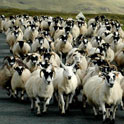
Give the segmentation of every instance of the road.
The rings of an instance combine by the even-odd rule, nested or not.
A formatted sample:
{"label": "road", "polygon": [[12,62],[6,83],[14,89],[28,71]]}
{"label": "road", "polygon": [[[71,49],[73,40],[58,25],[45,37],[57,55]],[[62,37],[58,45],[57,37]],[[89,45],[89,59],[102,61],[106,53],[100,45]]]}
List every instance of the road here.
{"label": "road", "polygon": [[[61,116],[59,113],[58,107],[55,105],[50,105],[47,113],[45,114],[43,114],[39,117],[36,116],[34,112],[33,114],[30,110],[30,103],[27,99],[23,102],[17,101],[19,100],[12,99],[7,96],[6,91],[0,88],[0,124],[102,124],[102,118],[95,118],[91,109],[92,108],[88,108],[84,111],[86,112],[81,111],[81,107],[79,106],[74,107],[76,108],[71,107],[70,112],[65,116]],[[2,63],[3,59],[6,55],[10,55],[8,46],[5,42],[5,35],[1,34],[0,35],[0,66]],[[116,114],[116,119],[115,124],[124,124],[124,111],[118,110]]]}

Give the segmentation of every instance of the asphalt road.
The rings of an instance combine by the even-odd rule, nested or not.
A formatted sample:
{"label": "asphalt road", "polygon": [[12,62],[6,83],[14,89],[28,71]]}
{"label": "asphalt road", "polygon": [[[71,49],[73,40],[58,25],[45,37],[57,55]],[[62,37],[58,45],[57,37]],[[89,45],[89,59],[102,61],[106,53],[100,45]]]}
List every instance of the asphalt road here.
{"label": "asphalt road", "polygon": [[[85,112],[81,110],[81,107],[77,105],[75,108],[71,107],[70,112],[65,116],[61,116],[59,113],[58,107],[55,105],[50,105],[47,113],[45,114],[43,114],[39,117],[36,116],[34,112],[33,114],[30,110],[30,103],[27,99],[23,102],[17,101],[19,100],[12,99],[7,96],[6,91],[0,88],[0,124],[102,124],[102,118],[95,118],[93,114],[93,111],[89,108],[86,109]],[[5,35],[1,34],[0,35],[0,64],[1,66],[4,56],[9,55],[10,55],[9,50],[9,48],[5,42]],[[115,124],[124,124],[124,111],[122,111],[118,110],[116,114],[116,119]]]}

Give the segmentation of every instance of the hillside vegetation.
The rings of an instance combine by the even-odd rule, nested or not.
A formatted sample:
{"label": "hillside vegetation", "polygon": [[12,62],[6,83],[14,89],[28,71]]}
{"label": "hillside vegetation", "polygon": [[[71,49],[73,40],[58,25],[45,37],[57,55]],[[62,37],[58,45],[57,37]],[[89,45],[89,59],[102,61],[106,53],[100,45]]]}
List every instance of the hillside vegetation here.
{"label": "hillside vegetation", "polygon": [[124,0],[1,0],[1,2],[0,7],[2,8],[9,7],[23,9],[27,9],[38,10],[47,11],[64,12],[64,13],[67,12],[76,13],[80,11],[83,11],[83,13],[116,13],[123,14],[124,12]]}

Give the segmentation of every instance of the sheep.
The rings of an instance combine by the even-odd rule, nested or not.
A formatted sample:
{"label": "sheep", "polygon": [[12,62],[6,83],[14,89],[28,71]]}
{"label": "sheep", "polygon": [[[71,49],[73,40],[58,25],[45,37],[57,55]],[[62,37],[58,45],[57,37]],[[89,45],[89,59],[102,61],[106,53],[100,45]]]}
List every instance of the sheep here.
{"label": "sheep", "polygon": [[54,44],[55,52],[58,53],[63,52],[61,53],[67,54],[72,48],[72,46],[68,39],[68,36],[66,35],[61,35],[63,36],[59,36],[61,37],[57,39]]}
{"label": "sheep", "polygon": [[32,72],[38,68],[38,63],[42,61],[42,60],[41,56],[37,53],[30,53],[27,57],[27,59],[26,57],[23,61],[27,66],[31,72]]}
{"label": "sheep", "polygon": [[[72,103],[72,100],[75,93],[75,91],[77,87],[78,83],[77,78],[73,71],[73,69],[75,65],[75,62],[74,64],[70,66],[65,66],[62,62],[61,64],[62,68],[57,68],[56,71],[55,77],[53,83],[55,90],[59,91],[58,92],[58,97],[59,95],[58,99],[58,101],[59,99],[58,104],[61,110],[61,114],[65,114],[65,110],[67,110],[70,103]],[[64,92],[67,96],[67,100],[65,105],[64,94]],[[71,94],[70,97],[69,99],[69,94]]]}
{"label": "sheep", "polygon": [[42,55],[43,59],[43,61],[47,61],[53,65],[55,67],[59,67],[61,62],[60,58],[57,53],[53,52],[47,52]]}
{"label": "sheep", "polygon": [[73,26],[71,31],[72,33],[72,34],[74,41],[80,34],[80,30],[78,26],[78,22],[79,21],[75,22]]}
{"label": "sheep", "polygon": [[9,86],[10,87],[9,81],[11,80],[12,75],[7,65],[5,63],[5,66],[4,64],[0,70],[0,87],[5,88],[5,89]]}
{"label": "sheep", "polygon": [[7,36],[6,39],[6,41],[10,47],[10,49],[11,51],[15,42],[23,40],[23,33],[22,32],[17,30],[18,31],[14,30],[16,31],[11,31],[13,32],[10,31]]}
{"label": "sheep", "polygon": [[0,18],[0,32],[3,32],[3,24],[5,20],[5,16],[3,15],[1,15]]}
{"label": "sheep", "polygon": [[84,35],[85,37],[87,33],[87,25],[85,21],[78,21],[78,26],[80,30],[80,34]]}
{"label": "sheep", "polygon": [[40,99],[38,98],[44,98],[43,112],[46,112],[47,111],[47,107],[45,106],[49,105],[49,103],[53,95],[54,90],[53,83],[54,76],[54,72],[53,68],[51,69],[52,68],[49,68],[45,69],[41,69],[39,74],[37,75],[31,76],[29,80],[27,81],[25,86],[26,92],[28,96],[31,100],[31,110],[35,109],[34,108],[34,103],[33,99],[35,98],[36,99],[35,101],[35,105],[37,109],[37,113],[35,114],[39,115],[41,114],[40,107]]}
{"label": "sheep", "polygon": [[29,45],[29,44],[24,41],[17,41],[14,45],[12,51],[13,51],[13,55],[16,56],[22,57],[22,58],[31,51],[31,49]]}
{"label": "sheep", "polygon": [[39,46],[40,48],[41,46],[47,49],[49,49],[50,48],[49,43],[47,39],[43,37],[39,37],[35,38],[35,39],[31,47],[32,47],[32,52],[36,52]]}
{"label": "sheep", "polygon": [[64,27],[60,26],[59,27],[58,25],[57,30],[55,30],[53,38],[55,40],[61,36],[61,35],[65,34],[65,30]]}
{"label": "sheep", "polygon": [[113,50],[111,49],[109,44],[107,43],[103,43],[102,45],[104,49],[105,47],[105,58],[108,62],[112,62],[114,59],[115,55]]}
{"label": "sheep", "polygon": [[34,41],[34,40],[38,35],[39,33],[36,25],[32,24],[24,31],[24,40],[28,40],[26,41],[30,40]]}
{"label": "sheep", "polygon": [[97,36],[96,36],[92,38],[91,41],[92,47],[97,47],[101,45],[102,43],[106,43],[105,42],[102,38],[103,37]]}
{"label": "sheep", "polygon": [[88,26],[87,32],[86,36],[89,37],[90,37],[94,36],[97,29],[97,27],[96,23],[92,23],[92,24]]}
{"label": "sheep", "polygon": [[110,33],[112,32],[107,30],[101,34],[101,36],[106,43],[111,43],[113,40],[113,33]]}
{"label": "sheep", "polygon": [[17,97],[18,95],[18,89],[21,89],[21,100],[24,100],[25,84],[26,82],[29,78],[31,74],[31,72],[29,71],[30,70],[22,66],[18,66],[14,69],[16,70],[13,75],[11,81],[11,85],[12,91],[14,94],[12,95]]}
{"label": "sheep", "polygon": [[21,61],[16,58],[12,56],[6,56],[4,59],[3,65],[1,69],[0,70],[0,86],[7,90],[9,92],[7,93],[10,97],[11,93],[11,84],[10,84],[12,76],[15,71],[14,68],[18,66],[19,65],[24,65]]}
{"label": "sheep", "polygon": [[91,24],[96,23],[97,23],[99,19],[99,16],[94,17],[96,18],[91,18],[88,22],[88,28]]}
{"label": "sheep", "polygon": [[87,38],[83,38],[82,40],[81,38],[81,42],[78,48],[81,50],[84,50],[88,53],[86,54],[89,54],[90,50],[93,48],[91,42],[89,42]]}
{"label": "sheep", "polygon": [[105,59],[110,62],[112,62],[114,59],[114,55],[115,57],[114,53],[115,52],[111,49],[109,44],[108,43],[105,43],[101,44],[102,45],[97,47],[97,48],[92,47],[94,48],[91,48],[88,54],[89,56],[95,54],[93,53],[98,53],[102,55],[104,59]]}
{"label": "sheep", "polygon": [[[11,16],[10,18],[5,19],[4,23],[3,24],[3,30],[5,33],[8,29],[8,28],[13,26],[14,19],[15,18]],[[11,19],[11,17],[12,17],[12,18]]]}
{"label": "sheep", "polygon": [[[120,82],[117,81],[118,76],[116,72],[116,74],[113,72],[111,72],[107,74],[104,74],[104,78],[102,78],[97,75],[92,77],[87,80],[84,86],[83,93],[87,98],[88,103],[92,105],[94,110],[95,110],[94,107],[99,106],[97,107],[101,107],[103,115],[103,122],[107,121],[106,120],[106,109],[105,104],[112,105],[112,107],[110,108],[112,108],[111,112],[112,112],[111,118],[110,118],[113,123],[115,119],[115,112],[117,107],[121,102],[122,98],[122,94],[123,92],[120,85]],[[97,115],[96,111],[95,114]]]}

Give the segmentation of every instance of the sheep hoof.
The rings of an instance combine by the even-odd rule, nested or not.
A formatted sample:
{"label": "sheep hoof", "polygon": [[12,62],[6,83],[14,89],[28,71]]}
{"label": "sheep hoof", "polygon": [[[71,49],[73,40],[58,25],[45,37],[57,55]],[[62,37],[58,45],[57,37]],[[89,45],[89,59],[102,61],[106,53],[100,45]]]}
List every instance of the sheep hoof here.
{"label": "sheep hoof", "polygon": [[35,111],[34,110],[34,108],[31,108],[31,112]]}
{"label": "sheep hoof", "polygon": [[36,114],[38,117],[42,115],[40,114],[42,113],[38,112]]}
{"label": "sheep hoof", "polygon": [[61,116],[65,116],[65,113],[61,113]]}
{"label": "sheep hoof", "polygon": [[115,119],[112,119],[110,122],[110,124],[115,124]]}
{"label": "sheep hoof", "polygon": [[123,111],[124,111],[124,107],[122,106],[119,108]]}
{"label": "sheep hoof", "polygon": [[46,115],[47,113],[47,111],[42,111],[42,115]]}
{"label": "sheep hoof", "polygon": [[109,120],[107,117],[104,121],[103,119],[103,124],[106,124]]}

